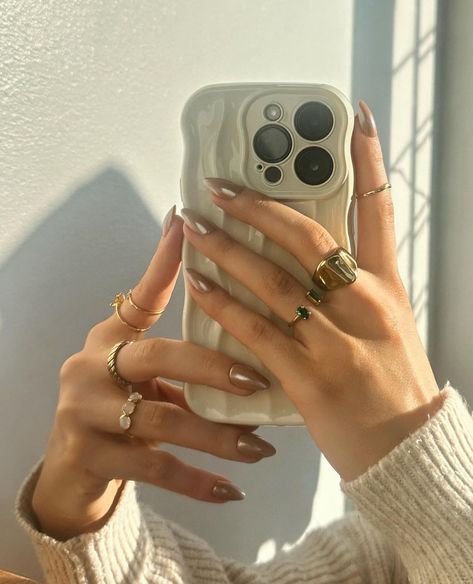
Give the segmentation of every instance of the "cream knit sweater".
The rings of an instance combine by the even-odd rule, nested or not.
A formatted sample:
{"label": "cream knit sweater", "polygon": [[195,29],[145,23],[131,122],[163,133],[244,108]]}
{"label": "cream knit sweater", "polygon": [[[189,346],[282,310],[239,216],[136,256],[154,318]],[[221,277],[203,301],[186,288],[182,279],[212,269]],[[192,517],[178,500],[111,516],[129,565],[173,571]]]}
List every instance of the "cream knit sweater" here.
{"label": "cream knit sweater", "polygon": [[83,534],[60,542],[38,531],[31,509],[31,499],[43,459],[36,464],[20,488],[15,505],[17,519],[30,536],[42,566],[48,584],[209,584],[232,583],[236,584],[365,583],[382,584],[386,583],[437,584],[473,582],[473,420],[465,400],[447,381],[443,389],[445,399],[442,407],[419,428],[361,476],[350,482],[340,481],[341,490],[355,502],[357,509],[326,527],[310,531],[288,551],[280,551],[270,562],[247,565],[225,557],[218,557],[208,544],[173,521],[166,520],[138,500],[134,481],[126,482],[114,512],[105,525],[95,532]]}

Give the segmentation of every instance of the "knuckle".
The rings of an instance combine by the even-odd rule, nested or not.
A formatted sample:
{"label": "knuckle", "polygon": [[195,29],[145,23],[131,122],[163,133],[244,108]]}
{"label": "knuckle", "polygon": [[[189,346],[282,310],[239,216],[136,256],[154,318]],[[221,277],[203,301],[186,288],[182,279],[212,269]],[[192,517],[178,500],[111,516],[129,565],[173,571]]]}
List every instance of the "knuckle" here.
{"label": "knuckle", "polygon": [[252,208],[253,207],[255,211],[263,211],[267,210],[271,200],[266,198],[262,198],[258,196],[256,196],[251,199]]}
{"label": "knuckle", "polygon": [[76,379],[82,374],[85,369],[87,359],[83,353],[79,352],[72,355],[66,359],[63,363],[60,368],[59,374],[61,385],[67,384]]}
{"label": "knuckle", "polygon": [[209,373],[213,373],[219,371],[221,368],[221,359],[218,355],[213,353],[209,351],[205,351],[200,360],[201,366],[203,371]]}
{"label": "knuckle", "polygon": [[269,292],[281,295],[290,295],[295,289],[295,280],[288,272],[281,268],[275,268],[270,270],[269,274],[263,280],[264,284],[269,291]]}
{"label": "knuckle", "polygon": [[163,358],[163,353],[165,344],[162,338],[156,338],[148,339],[136,342],[132,345],[134,353],[133,354],[133,358],[138,362],[145,363],[151,361],[156,358],[157,355],[160,355],[160,358]]}
{"label": "knuckle", "polygon": [[175,414],[173,409],[170,404],[159,402],[141,402],[140,405],[145,406],[144,410],[144,418],[147,424],[153,427],[153,428],[174,427],[175,421]]}
{"label": "knuckle", "polygon": [[227,235],[223,232],[219,232],[216,243],[219,253],[223,255],[230,253],[235,249],[237,243],[234,239]]}
{"label": "knuckle", "polygon": [[271,339],[272,335],[271,327],[270,327],[268,322],[263,318],[254,318],[250,323],[249,327],[249,331],[250,341],[253,343],[264,342]]}
{"label": "knuckle", "polygon": [[165,483],[169,481],[174,473],[176,468],[174,456],[164,451],[159,451],[152,457],[146,459],[144,466],[145,476],[150,483]]}
{"label": "knuckle", "polygon": [[316,249],[324,251],[328,249],[332,249],[334,246],[334,241],[330,234],[320,225],[316,223],[309,217],[302,215],[298,218],[297,231],[299,235],[300,244],[305,248],[312,249]]}

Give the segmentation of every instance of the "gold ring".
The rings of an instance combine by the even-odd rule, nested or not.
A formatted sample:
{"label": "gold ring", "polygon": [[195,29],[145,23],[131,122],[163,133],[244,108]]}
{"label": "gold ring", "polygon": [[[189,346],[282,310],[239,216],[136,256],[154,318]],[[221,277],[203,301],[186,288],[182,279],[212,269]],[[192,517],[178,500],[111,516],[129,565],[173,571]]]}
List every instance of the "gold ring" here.
{"label": "gold ring", "polygon": [[115,294],[114,300],[110,304],[110,306],[115,307],[115,312],[121,322],[127,326],[127,327],[136,332],[145,332],[149,330],[151,326],[145,328],[141,328],[135,327],[127,322],[121,315],[119,311],[120,306],[122,305],[125,300],[125,296],[122,292]]}
{"label": "gold ring", "polygon": [[356,193],[351,197],[356,199],[369,196],[383,191],[391,188],[391,184],[388,182],[375,189],[361,194],[356,194]]}
{"label": "gold ring", "polygon": [[127,297],[126,297],[129,301],[132,307],[136,309],[138,311],[144,312],[151,315],[159,315],[163,313],[165,311],[167,304],[161,309],[157,311],[154,311],[143,308],[137,305],[134,301],[132,297],[132,292],[131,288],[128,292]]}
{"label": "gold ring", "polygon": [[316,306],[320,304],[324,301],[324,297],[321,292],[313,288],[312,288],[307,291],[305,296],[310,302]]}
{"label": "gold ring", "polygon": [[335,251],[321,261],[314,272],[312,279],[322,290],[331,290],[354,283],[357,277],[357,264],[355,259],[347,250],[342,247],[338,247]]}
{"label": "gold ring", "polygon": [[312,313],[305,306],[301,305],[296,308],[294,318],[288,324],[289,327],[293,327],[296,322],[301,319],[305,320],[309,319]]}
{"label": "gold ring", "polygon": [[129,388],[132,384],[132,382],[125,379],[119,374],[117,369],[116,362],[117,356],[122,347],[128,344],[132,344],[134,341],[124,340],[115,344],[110,351],[107,358],[107,368],[110,375],[112,379],[119,387],[124,388]]}
{"label": "gold ring", "polygon": [[132,425],[132,421],[131,416],[135,410],[137,403],[141,400],[143,396],[137,392],[132,392],[129,396],[126,402],[123,404],[119,421],[120,428],[126,433],[132,436],[128,431]]}

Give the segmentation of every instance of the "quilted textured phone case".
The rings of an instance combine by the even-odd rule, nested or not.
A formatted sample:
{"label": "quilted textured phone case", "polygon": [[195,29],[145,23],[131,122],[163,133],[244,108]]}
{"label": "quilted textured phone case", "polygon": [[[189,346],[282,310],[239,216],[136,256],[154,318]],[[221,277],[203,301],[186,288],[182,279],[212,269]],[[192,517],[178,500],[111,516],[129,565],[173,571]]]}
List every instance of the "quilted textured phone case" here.
{"label": "quilted textured phone case", "polygon": [[[214,204],[203,182],[204,177],[222,177],[246,185],[276,199],[321,223],[339,244],[355,255],[352,216],[353,171],[350,154],[350,145],[354,119],[352,107],[346,97],[336,88],[322,84],[262,83],[208,85],[192,95],[185,104],[181,119],[184,142],[184,156],[181,180],[182,205],[193,209],[249,248],[277,263],[295,276],[308,289],[312,286],[311,277],[287,251],[252,227],[233,218]],[[239,362],[251,365],[271,380],[271,387],[248,396],[235,395],[213,387],[188,383],[184,385],[185,398],[192,410],[203,418],[224,423],[256,425],[304,425],[304,420],[282,388],[277,378],[244,346],[199,308],[186,289],[182,334],[184,339],[229,355]],[[329,107],[333,115],[333,128],[327,137],[314,143],[330,152],[334,162],[333,176],[323,184],[312,186],[300,182],[294,173],[294,159],[298,150],[315,144],[297,135],[291,127],[296,110],[306,102],[320,102]],[[269,122],[263,115],[265,104],[282,104],[283,117],[274,123],[287,128],[294,140],[291,155],[279,165],[283,171],[284,180],[278,185],[267,184],[261,171],[261,162],[255,152],[252,141],[256,131]],[[288,335],[293,329],[271,312],[269,308],[242,284],[200,253],[184,240],[183,266],[193,268],[215,281],[240,302],[270,319]]]}

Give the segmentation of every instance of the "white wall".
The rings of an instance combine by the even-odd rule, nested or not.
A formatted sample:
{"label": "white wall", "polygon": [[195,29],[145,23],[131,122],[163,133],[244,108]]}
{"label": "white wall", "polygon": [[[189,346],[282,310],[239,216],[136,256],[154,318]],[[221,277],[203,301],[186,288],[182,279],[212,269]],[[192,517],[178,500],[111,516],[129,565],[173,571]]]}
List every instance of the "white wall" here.
{"label": "white wall", "polygon": [[[1,529],[0,566],[39,577],[39,569],[26,535],[17,527],[11,508],[18,485],[43,451],[54,414],[58,387],[57,372],[64,358],[79,349],[89,326],[111,313],[107,305],[117,290],[129,288],[141,274],[160,236],[162,216],[178,198],[181,142],[178,124],[181,107],[188,95],[201,85],[223,81],[264,80],[327,82],[338,86],[355,100],[364,96],[374,109],[388,164],[418,132],[412,124],[407,129],[394,119],[393,106],[412,108],[418,102],[418,77],[406,75],[398,82],[392,69],[410,55],[419,37],[419,21],[435,24],[435,2],[393,2],[303,0],[174,2],[170,0],[41,2],[5,0],[0,15],[0,351],[2,378],[0,440],[2,466]],[[303,428],[261,428],[259,432],[278,447],[278,455],[255,465],[240,465],[176,447],[167,447],[187,461],[226,474],[247,491],[246,502],[215,506],[143,486],[143,497],[159,511],[207,539],[221,555],[229,555],[248,562],[265,559],[312,526],[325,524],[343,513],[345,504],[338,488],[338,477],[319,454]],[[171,305],[154,334],[179,338],[183,288],[181,280]],[[414,207],[408,201],[417,188],[405,187],[393,172],[392,183],[399,191],[398,230],[408,233]],[[402,265],[403,274],[428,261],[428,223],[418,255],[412,237]],[[416,180],[429,187],[430,167],[428,156],[416,170]],[[423,88],[429,93],[432,83],[433,61],[424,62]],[[401,84],[414,101],[400,104]],[[433,105],[428,99],[421,107],[426,114]],[[427,276],[423,272],[416,282],[424,284]],[[426,321],[419,322],[425,336]]]}
{"label": "white wall", "polygon": [[438,125],[437,136],[438,150],[434,166],[435,218],[434,232],[436,236],[432,241],[432,281],[435,298],[431,312],[432,328],[430,338],[431,355],[438,378],[449,378],[454,386],[460,388],[473,406],[473,385],[472,342],[473,318],[472,302],[473,294],[473,263],[470,251],[473,245],[473,192],[470,175],[473,157],[473,118],[471,112],[471,105],[473,101],[473,76],[471,70],[471,63],[473,55],[473,38],[470,25],[473,20],[473,4],[467,0],[448,3],[444,0],[442,12],[439,16],[444,24],[444,29],[442,41],[444,58],[440,62],[438,85],[442,92],[442,106],[438,111]]}

